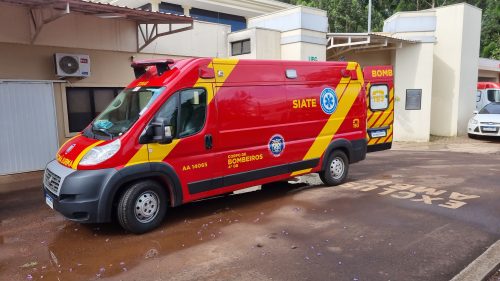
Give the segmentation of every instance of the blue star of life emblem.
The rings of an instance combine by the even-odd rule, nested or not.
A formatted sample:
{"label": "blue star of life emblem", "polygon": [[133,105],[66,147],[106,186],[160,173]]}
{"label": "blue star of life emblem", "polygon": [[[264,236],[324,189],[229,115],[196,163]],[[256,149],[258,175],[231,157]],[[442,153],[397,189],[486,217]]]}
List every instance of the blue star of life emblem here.
{"label": "blue star of life emblem", "polygon": [[320,96],[320,104],[322,109],[326,114],[330,115],[336,111],[338,103],[338,99],[336,94],[334,90],[330,88],[325,88],[322,92]]}

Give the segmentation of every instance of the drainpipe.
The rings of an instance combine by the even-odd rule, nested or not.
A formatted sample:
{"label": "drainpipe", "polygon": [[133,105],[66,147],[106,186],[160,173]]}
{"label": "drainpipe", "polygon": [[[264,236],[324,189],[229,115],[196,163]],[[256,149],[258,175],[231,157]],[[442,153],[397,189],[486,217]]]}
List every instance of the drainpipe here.
{"label": "drainpipe", "polygon": [[372,4],[372,0],[369,0],[368,9],[368,33],[372,32],[371,31],[371,16]]}

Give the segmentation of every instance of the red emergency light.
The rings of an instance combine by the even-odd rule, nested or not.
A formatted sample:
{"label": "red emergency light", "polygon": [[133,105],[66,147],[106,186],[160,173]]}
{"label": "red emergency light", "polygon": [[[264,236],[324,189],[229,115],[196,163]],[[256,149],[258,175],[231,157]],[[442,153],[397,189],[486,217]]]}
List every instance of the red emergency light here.
{"label": "red emergency light", "polygon": [[138,78],[143,75],[146,71],[147,67],[151,66],[155,66],[157,71],[157,75],[160,76],[166,71],[170,70],[170,69],[169,65],[173,64],[176,62],[172,59],[159,59],[155,60],[132,61],[131,66],[134,70],[135,77]]}

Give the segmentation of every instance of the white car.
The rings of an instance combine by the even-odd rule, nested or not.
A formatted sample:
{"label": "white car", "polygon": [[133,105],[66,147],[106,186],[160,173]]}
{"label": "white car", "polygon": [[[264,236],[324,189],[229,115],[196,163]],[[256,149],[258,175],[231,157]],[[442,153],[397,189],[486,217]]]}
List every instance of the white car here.
{"label": "white car", "polygon": [[475,111],[475,115],[469,120],[468,127],[468,133],[469,137],[473,138],[477,136],[500,136],[500,102],[495,102],[487,105],[482,108],[479,112]]}

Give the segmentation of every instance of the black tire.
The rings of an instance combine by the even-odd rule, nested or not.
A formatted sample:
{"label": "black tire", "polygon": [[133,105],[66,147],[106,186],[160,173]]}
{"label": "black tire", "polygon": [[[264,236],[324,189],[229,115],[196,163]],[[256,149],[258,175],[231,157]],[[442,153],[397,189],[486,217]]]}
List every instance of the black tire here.
{"label": "black tire", "polygon": [[144,181],[136,182],[129,186],[125,192],[121,195],[117,209],[117,215],[120,225],[125,229],[133,233],[138,234],[144,233],[154,229],[159,226],[165,217],[168,204],[168,198],[166,188],[154,181],[146,180]]}
{"label": "black tire", "polygon": [[327,164],[325,170],[319,173],[320,178],[325,185],[330,186],[334,186],[339,185],[345,182],[347,178],[349,167],[349,162],[348,158],[344,152],[340,150],[334,150],[330,155],[327,160]]}

